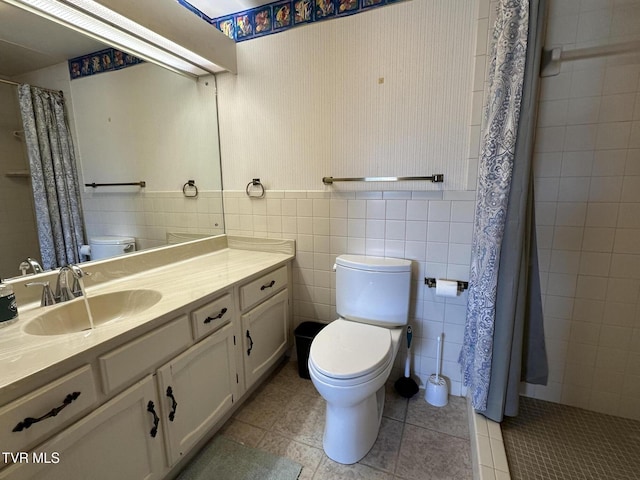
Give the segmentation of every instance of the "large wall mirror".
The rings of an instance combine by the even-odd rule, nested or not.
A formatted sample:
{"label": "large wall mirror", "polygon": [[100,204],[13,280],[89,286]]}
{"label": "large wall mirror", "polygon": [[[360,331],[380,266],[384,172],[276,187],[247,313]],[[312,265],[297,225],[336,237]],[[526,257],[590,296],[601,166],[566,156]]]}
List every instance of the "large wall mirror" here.
{"label": "large wall mirror", "polygon": [[[63,92],[67,114],[76,152],[87,242],[99,236],[133,237],[138,250],[198,237],[224,233],[217,117],[215,77],[211,76],[195,79],[177,74],[150,63],[143,63],[126,68],[70,80],[67,59],[98,51],[109,47],[16,7],[0,2],[0,78],[22,84],[26,83]],[[28,257],[40,258],[28,161],[17,99],[17,86],[0,83],[0,197],[0,278],[20,276],[19,264]],[[144,181],[146,186],[85,187],[85,184],[125,183]]]}

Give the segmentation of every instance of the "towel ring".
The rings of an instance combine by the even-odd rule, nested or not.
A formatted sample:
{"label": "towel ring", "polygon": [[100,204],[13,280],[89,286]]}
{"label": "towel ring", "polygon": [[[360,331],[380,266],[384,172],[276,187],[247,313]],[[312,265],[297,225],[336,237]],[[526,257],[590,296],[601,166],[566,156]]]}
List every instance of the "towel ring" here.
{"label": "towel ring", "polygon": [[194,180],[188,180],[183,186],[183,192],[184,196],[190,198],[194,198],[198,196],[198,189],[196,185]]}
{"label": "towel ring", "polygon": [[[256,178],[247,184],[246,188],[246,192],[247,196],[255,198],[263,198],[265,195],[265,189],[263,183],[262,185],[259,178]],[[255,194],[251,194],[251,187],[254,187],[252,186],[259,187],[259,189],[260,193],[256,195]]]}

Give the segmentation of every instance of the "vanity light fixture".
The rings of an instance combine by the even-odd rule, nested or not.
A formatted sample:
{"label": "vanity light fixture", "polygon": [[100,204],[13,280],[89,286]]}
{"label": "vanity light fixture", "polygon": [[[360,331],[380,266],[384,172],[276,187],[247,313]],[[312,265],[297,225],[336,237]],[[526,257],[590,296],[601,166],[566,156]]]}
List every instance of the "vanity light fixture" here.
{"label": "vanity light fixture", "polygon": [[[105,0],[101,3],[91,0],[1,0],[7,3],[41,16],[143,59],[160,65],[175,72],[190,76],[198,77],[227,70],[235,71],[235,46],[224,45],[219,49],[223,54],[226,66],[222,66],[207,58],[169,39],[169,37],[186,38],[185,32],[178,32],[178,27],[172,26],[170,22],[161,22],[164,36],[122,14],[103,5],[110,2]],[[135,17],[148,12],[148,17],[156,26],[160,23],[154,18],[155,12],[164,7],[160,7],[161,2],[157,1],[155,9],[133,11]],[[211,26],[204,25],[207,29],[206,34],[215,37],[219,32]],[[193,15],[196,29],[205,23]],[[164,0],[170,9],[176,0]],[[184,27],[184,21],[178,24]]]}

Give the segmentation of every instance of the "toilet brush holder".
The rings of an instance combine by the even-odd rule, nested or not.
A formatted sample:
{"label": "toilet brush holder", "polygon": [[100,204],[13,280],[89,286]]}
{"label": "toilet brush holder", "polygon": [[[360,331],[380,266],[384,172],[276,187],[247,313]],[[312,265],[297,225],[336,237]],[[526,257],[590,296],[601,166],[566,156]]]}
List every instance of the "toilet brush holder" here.
{"label": "toilet brush holder", "polygon": [[426,382],[425,391],[425,400],[430,404],[437,407],[442,407],[447,405],[448,401],[448,386],[445,379],[441,376],[442,341],[443,335],[439,335],[437,341],[437,355],[436,359],[437,361],[436,373],[431,375]]}
{"label": "toilet brush holder", "polygon": [[433,374],[428,379],[425,390],[425,400],[431,405],[438,407],[443,407],[447,405],[448,401],[448,386],[444,377]]}

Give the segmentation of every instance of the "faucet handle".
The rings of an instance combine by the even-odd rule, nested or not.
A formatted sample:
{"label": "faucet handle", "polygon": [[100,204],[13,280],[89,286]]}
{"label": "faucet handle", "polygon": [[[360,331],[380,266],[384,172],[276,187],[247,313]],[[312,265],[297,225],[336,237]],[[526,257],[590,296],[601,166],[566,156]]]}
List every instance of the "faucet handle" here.
{"label": "faucet handle", "polygon": [[75,298],[75,296],[72,291],[68,284],[67,272],[69,271],[69,266],[63,266],[58,273],[58,277],[54,297],[56,302],[63,302],[71,300]]}
{"label": "faucet handle", "polygon": [[[80,284],[80,278],[84,278],[82,277],[75,277],[74,275],[73,283],[71,289],[71,291],[75,297],[81,296],[84,293]],[[85,272],[84,271],[83,276],[89,276],[92,274]]]}
{"label": "faucet handle", "polygon": [[45,306],[54,305],[56,302],[48,281],[44,281],[42,282],[30,282],[25,284],[26,287],[37,286],[41,286],[43,287],[41,299],[41,306]]}

